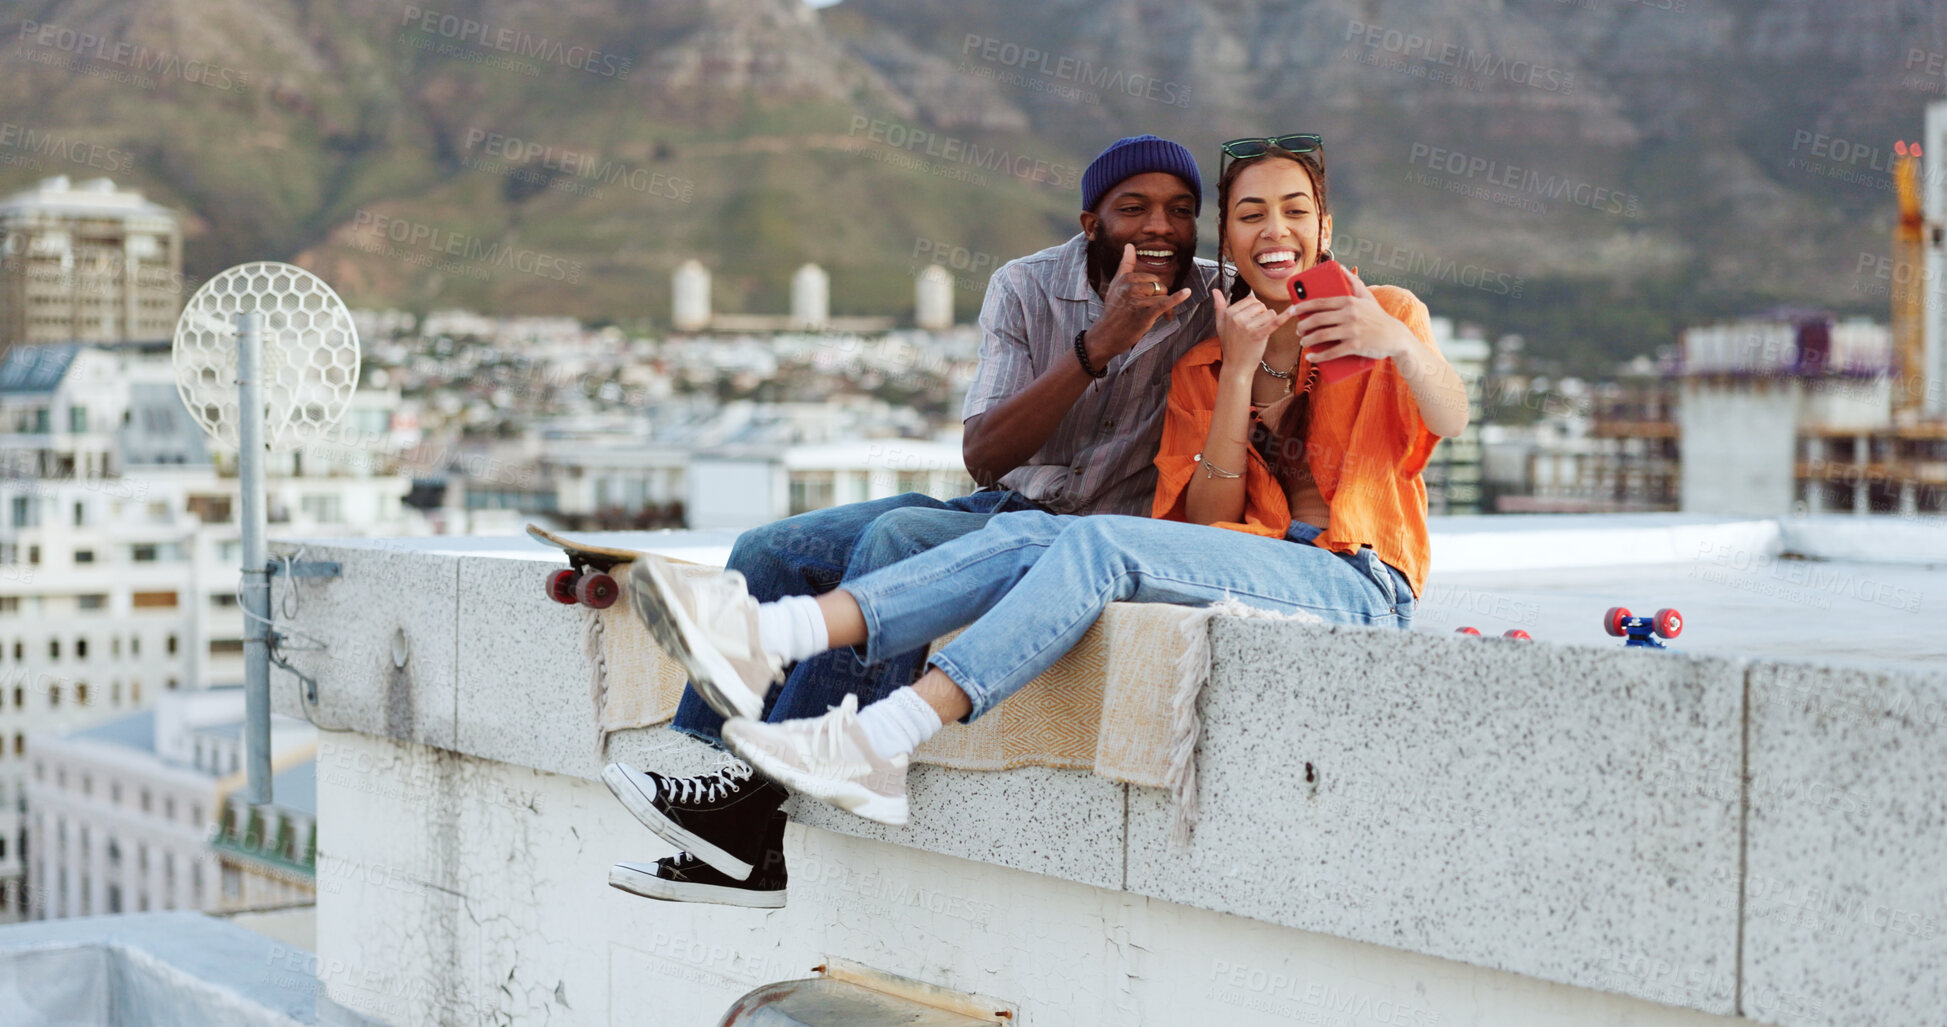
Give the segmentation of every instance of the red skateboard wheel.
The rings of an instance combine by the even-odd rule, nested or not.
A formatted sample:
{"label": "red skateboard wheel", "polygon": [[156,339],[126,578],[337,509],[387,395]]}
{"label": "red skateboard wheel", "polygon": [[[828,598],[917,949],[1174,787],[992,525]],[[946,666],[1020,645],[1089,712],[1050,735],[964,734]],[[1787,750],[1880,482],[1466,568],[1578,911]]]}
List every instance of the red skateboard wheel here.
{"label": "red skateboard wheel", "polygon": [[1682,633],[1683,619],[1679,611],[1673,608],[1662,608],[1655,613],[1653,621],[1653,630],[1660,637],[1667,639],[1678,637]]}
{"label": "red skateboard wheel", "polygon": [[605,573],[591,573],[580,578],[575,585],[575,594],[580,603],[596,609],[605,609],[612,605],[619,597],[619,587],[613,578]]}
{"label": "red skateboard wheel", "polygon": [[1480,636],[1481,632],[1476,628],[1469,626],[1464,626],[1457,629],[1456,633],[1473,636]]}
{"label": "red skateboard wheel", "polygon": [[576,604],[576,586],[577,572],[572,569],[560,569],[551,573],[546,582],[546,594],[556,602],[566,605]]}
{"label": "red skateboard wheel", "polygon": [[1503,633],[1503,637],[1513,639],[1528,641],[1532,641],[1531,635],[1523,629],[1509,629]]}
{"label": "red skateboard wheel", "polygon": [[1607,634],[1616,637],[1623,637],[1626,633],[1622,623],[1632,616],[1627,607],[1611,607],[1604,615],[1604,629]]}

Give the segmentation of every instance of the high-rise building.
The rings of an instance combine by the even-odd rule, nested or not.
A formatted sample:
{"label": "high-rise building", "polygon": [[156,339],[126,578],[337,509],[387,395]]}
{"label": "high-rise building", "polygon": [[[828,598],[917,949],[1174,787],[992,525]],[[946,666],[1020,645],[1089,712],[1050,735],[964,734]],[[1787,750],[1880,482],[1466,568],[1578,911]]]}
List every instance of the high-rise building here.
{"label": "high-rise building", "polygon": [[14,345],[38,343],[103,342],[169,338],[183,302],[180,223],[176,212],[145,199],[140,192],[118,190],[110,179],[98,178],[76,185],[66,176],[56,176],[0,201],[0,352]]}
{"label": "high-rise building", "polygon": [[1491,350],[1487,341],[1471,325],[1457,334],[1449,318],[1432,318],[1432,328],[1436,343],[1466,388],[1469,410],[1469,424],[1458,437],[1443,440],[1432,455],[1424,475],[1431,515],[1473,514],[1481,512],[1483,451],[1481,437],[1484,381]]}

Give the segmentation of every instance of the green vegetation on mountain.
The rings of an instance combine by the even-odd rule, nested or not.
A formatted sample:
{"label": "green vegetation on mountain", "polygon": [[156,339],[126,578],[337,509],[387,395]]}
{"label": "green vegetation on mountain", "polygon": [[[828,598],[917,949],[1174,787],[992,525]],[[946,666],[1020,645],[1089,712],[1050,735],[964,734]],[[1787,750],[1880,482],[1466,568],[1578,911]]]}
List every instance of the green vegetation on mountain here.
{"label": "green vegetation on mountain", "polygon": [[[1217,142],[1238,135],[1314,129],[1326,137],[1337,226],[1371,279],[1414,287],[1437,312],[1527,336],[1531,352],[1584,372],[1668,345],[1683,323],[1787,302],[1885,316],[1860,256],[1885,254],[1893,212],[1886,171],[1893,140],[1918,138],[1924,103],[1947,88],[1906,67],[1910,53],[1947,51],[1947,8],[1924,0],[1800,3],[1692,0],[1681,11],[1637,3],[1192,0],[1164,11],[1128,0],[931,5],[855,0],[814,12],[792,0],[552,5],[533,0],[257,4],[244,0],[125,5],[106,0],[32,0],[7,25],[0,95],[9,124],[128,153],[116,180],[186,212],[191,281],[243,259],[292,259],[322,273],[355,304],[574,315],[635,325],[667,323],[670,270],[692,256],[712,267],[717,310],[783,312],[791,270],[810,260],[829,270],[836,314],[909,314],[914,270],[934,252],[954,254],[959,312],[971,318],[992,264],[1060,241],[1074,230],[1081,166],[1114,137],[1148,130],[1190,144],[1214,186]],[[0,165],[0,190],[95,168],[16,145]],[[1867,147],[1842,165],[1814,154],[1813,136]]]}

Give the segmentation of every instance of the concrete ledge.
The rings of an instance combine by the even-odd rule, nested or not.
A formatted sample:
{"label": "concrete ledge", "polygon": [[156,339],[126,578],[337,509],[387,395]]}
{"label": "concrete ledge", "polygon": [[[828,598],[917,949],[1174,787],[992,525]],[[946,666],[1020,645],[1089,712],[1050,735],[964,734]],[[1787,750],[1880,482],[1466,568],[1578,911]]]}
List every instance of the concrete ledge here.
{"label": "concrete ledge", "polygon": [[[797,819],[835,849],[879,859],[898,851],[1115,894],[1120,917],[1137,898],[1452,961],[1523,978],[1786,1025],[1921,1021],[1947,1003],[1947,875],[1929,872],[1947,845],[1947,685],[1940,676],[1886,675],[1643,651],[1223,620],[1214,626],[1214,675],[1202,699],[1202,822],[1187,853],[1169,849],[1165,797],[1075,771],[1033,769],[987,774],[924,768],[913,775],[914,825],[893,831],[802,802]],[[328,646],[292,659],[320,680],[319,722],[356,732],[321,743],[320,953],[350,964],[401,968],[396,1007],[441,1016],[479,1007],[418,999],[461,968],[505,968],[547,956],[559,914],[519,897],[601,885],[561,881],[541,850],[645,836],[596,785],[595,718],[580,634],[539,591],[550,551],[309,543],[305,556],[345,563],[343,580],[301,583],[296,629]],[[409,870],[415,883],[396,910],[350,909],[333,900],[326,856]],[[686,773],[701,750],[663,730],[616,735],[610,755]],[[1778,545],[1776,521],[1643,524],[1640,541],[1695,552],[1698,532],[1733,532]],[[397,804],[423,826],[415,832],[350,831],[365,802]],[[955,957],[916,969],[888,956],[878,966],[948,983],[968,969]],[[376,739],[410,746],[385,767],[360,765]],[[303,716],[294,682],[274,673],[277,710]],[[889,909],[876,943],[895,952],[902,911]],[[382,1020],[398,1021],[350,992],[333,1000]],[[538,978],[513,1011],[549,1008]],[[635,973],[619,954],[612,972]]]}
{"label": "concrete ledge", "polygon": [[1829,671],[1797,665],[1759,663],[1752,669],[1749,765],[1749,858],[1745,889],[1744,1006],[1749,1014],[1789,1026],[1845,1023],[1916,1023],[1940,1020],[1947,1007],[1947,674],[1930,676]]}
{"label": "concrete ledge", "polygon": [[965,772],[918,764],[909,776],[909,799],[915,814],[906,828],[887,828],[813,800],[793,799],[793,820],[833,832],[868,838],[1111,889],[1123,888],[1126,841],[1125,798],[1127,792],[1144,792],[1087,772],[1039,767],[1000,772]]}
{"label": "concrete ledge", "polygon": [[[293,622],[274,606],[279,627],[296,629],[287,646],[289,663],[320,682],[319,703],[308,714],[321,724],[448,748],[456,747],[454,716],[457,679],[457,562],[451,555],[373,542],[362,544],[280,544],[273,547],[273,556],[295,556],[301,549],[305,559],[341,563],[341,579],[293,581],[281,575],[273,578],[273,603],[296,602],[297,616]],[[278,714],[306,717],[299,686],[289,674],[273,668],[273,707]]]}
{"label": "concrete ledge", "polygon": [[467,557],[457,560],[459,649],[455,657],[458,677],[454,748],[472,755],[574,776],[598,778],[603,764],[597,752],[591,663],[581,630],[585,620],[582,608],[564,608],[542,593],[545,565],[494,557]]}
{"label": "concrete ledge", "polygon": [[[773,911],[651,901],[617,892],[604,884],[610,862],[652,860],[669,852],[612,801],[600,784],[353,734],[337,744],[365,774],[320,780],[320,809],[331,830],[320,853],[320,1013],[341,1007],[383,1024],[658,1025],[697,1027],[717,1023],[738,997],[763,983],[799,978],[833,955],[954,990],[989,994],[1020,1011],[1013,1021],[1032,1027],[1124,1027],[1153,1024],[1288,1027],[1293,1023],[1401,1027],[1729,1027],[1731,1020],[1303,931],[803,825],[788,830],[789,903]],[[362,786],[381,777],[398,784],[376,795]],[[405,833],[394,824],[426,817],[425,830]]]}
{"label": "concrete ledge", "polygon": [[1660,953],[1709,970],[1722,984],[1684,1004],[1722,1014],[1734,1009],[1739,815],[1735,793],[1704,794],[1660,773],[1649,753],[1694,760],[1739,750],[1743,668],[1730,662],[1637,650],[1557,646],[1365,629],[1219,620],[1213,637],[1213,683],[1203,695],[1202,818],[1188,853],[1167,850],[1169,807],[1160,794],[1132,791],[1129,889],[1169,900],[1591,988],[1655,998],[1648,985],[1612,973],[1620,959],[1639,952]]}

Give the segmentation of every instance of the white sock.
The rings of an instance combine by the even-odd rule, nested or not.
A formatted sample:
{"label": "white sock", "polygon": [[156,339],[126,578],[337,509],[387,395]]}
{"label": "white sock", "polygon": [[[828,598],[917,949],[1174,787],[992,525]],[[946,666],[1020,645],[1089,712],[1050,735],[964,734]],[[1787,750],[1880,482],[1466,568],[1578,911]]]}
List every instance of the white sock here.
{"label": "white sock", "polygon": [[822,614],[813,596],[787,596],[775,602],[759,604],[757,616],[760,641],[765,650],[777,656],[787,664],[799,661],[826,651],[829,647],[829,637]]}
{"label": "white sock", "polygon": [[857,715],[871,747],[883,758],[888,759],[911,753],[943,727],[941,719],[928,703],[911,687],[907,686],[868,706]]}

